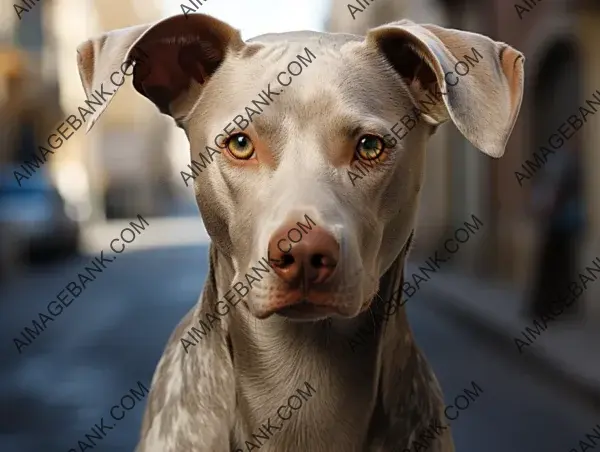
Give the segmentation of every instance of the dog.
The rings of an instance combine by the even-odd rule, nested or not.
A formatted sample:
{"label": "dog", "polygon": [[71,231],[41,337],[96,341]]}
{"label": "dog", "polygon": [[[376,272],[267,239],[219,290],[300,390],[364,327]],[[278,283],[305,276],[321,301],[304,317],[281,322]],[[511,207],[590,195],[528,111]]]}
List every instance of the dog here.
{"label": "dog", "polygon": [[[355,351],[347,346],[349,337],[373,323],[373,314],[403,283],[403,267],[409,251],[423,179],[426,142],[440,124],[450,120],[476,148],[495,159],[502,156],[520,109],[523,92],[524,55],[508,45],[475,33],[401,20],[371,29],[365,36],[311,32],[267,34],[243,42],[238,30],[206,14],[172,15],[159,22],[109,32],[78,46],[78,69],[88,97],[123,64],[133,68],[132,85],[187,134],[192,157],[211,151],[199,173],[191,174],[198,207],[211,240],[209,273],[198,304],[191,309],[172,333],[153,377],[137,452],[190,452],[263,451],[360,452],[416,451],[420,432],[442,419],[444,404],[439,383],[413,338],[404,308],[396,304],[387,321],[373,326],[372,340]],[[442,424],[426,449],[430,452],[454,452],[451,428]],[[297,387],[311,392],[297,411],[288,409]],[[358,161],[372,167],[358,182],[349,175]],[[211,312],[215,320],[210,331],[198,334],[198,328]],[[468,73],[460,63],[464,55],[477,56]],[[88,131],[107,106],[108,102],[92,114]],[[298,73],[298,56],[312,60]],[[249,268],[260,269],[260,278],[248,279]],[[256,116],[246,109],[248,105],[262,109]],[[269,428],[272,418],[281,425]]]}

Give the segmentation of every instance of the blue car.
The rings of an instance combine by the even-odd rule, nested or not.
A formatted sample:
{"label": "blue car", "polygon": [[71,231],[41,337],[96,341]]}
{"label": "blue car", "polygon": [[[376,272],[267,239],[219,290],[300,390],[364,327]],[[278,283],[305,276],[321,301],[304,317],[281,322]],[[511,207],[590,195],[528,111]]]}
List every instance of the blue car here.
{"label": "blue car", "polygon": [[[20,168],[15,166],[0,169],[0,261],[8,255],[12,258],[28,261],[34,261],[40,258],[50,258],[67,256],[78,252],[80,230],[78,222],[68,216],[66,212],[64,200],[44,170],[38,170],[33,177],[25,181],[19,186],[12,172]],[[3,264],[10,265],[10,261]]]}

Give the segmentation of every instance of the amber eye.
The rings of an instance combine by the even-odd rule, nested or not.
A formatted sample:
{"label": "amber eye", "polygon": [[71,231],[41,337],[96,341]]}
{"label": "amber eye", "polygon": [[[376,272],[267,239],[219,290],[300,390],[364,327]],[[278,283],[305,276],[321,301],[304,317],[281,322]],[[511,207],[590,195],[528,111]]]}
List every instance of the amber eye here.
{"label": "amber eye", "polygon": [[385,148],[385,145],[383,139],[377,136],[373,135],[364,135],[358,142],[356,150],[359,158],[366,160],[372,160],[376,159],[380,157]]}
{"label": "amber eye", "polygon": [[250,138],[244,134],[240,133],[231,136],[226,142],[226,146],[228,150],[234,158],[242,160],[247,160],[251,158],[254,154],[254,146]]}

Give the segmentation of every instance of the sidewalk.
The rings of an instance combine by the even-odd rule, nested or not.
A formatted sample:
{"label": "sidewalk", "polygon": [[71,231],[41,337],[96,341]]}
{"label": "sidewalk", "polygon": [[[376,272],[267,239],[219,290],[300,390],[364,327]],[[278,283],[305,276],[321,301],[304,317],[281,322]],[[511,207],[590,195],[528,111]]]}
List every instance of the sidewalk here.
{"label": "sidewalk", "polygon": [[[144,217],[149,224],[144,232],[144,239],[127,245],[128,249],[134,249],[140,251],[144,249],[153,249],[161,247],[184,246],[202,245],[210,243],[210,238],[199,215],[187,217]],[[134,217],[127,219],[115,219],[88,225],[82,228],[81,249],[84,253],[94,254],[104,250],[108,252],[108,247],[112,239],[118,237],[122,229],[128,227],[132,220],[140,225],[140,220]]]}
{"label": "sidewalk", "polygon": [[[463,321],[493,336],[514,352],[520,359],[534,361],[575,389],[580,391],[600,406],[600,325],[597,319],[593,320],[587,319],[582,315],[575,318],[567,318],[557,317],[557,321],[549,321],[546,330],[534,338],[531,345],[521,347],[521,354],[515,342],[516,337],[529,344],[521,333],[527,327],[535,330],[532,319],[526,319],[523,312],[526,305],[523,297],[507,286],[486,282],[482,282],[466,276],[450,273],[436,273],[435,277],[423,284],[421,290],[426,297],[419,297],[417,292],[416,299],[425,298],[440,309],[449,309]],[[416,271],[416,266],[408,264],[407,276]]]}

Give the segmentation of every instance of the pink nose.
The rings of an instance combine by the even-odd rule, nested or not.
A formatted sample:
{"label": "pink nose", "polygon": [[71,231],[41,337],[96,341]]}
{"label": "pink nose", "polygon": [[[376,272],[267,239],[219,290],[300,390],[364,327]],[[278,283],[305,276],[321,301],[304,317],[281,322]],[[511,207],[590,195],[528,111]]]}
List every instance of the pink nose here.
{"label": "pink nose", "polygon": [[292,287],[297,286],[304,282],[306,290],[313,286],[326,283],[334,272],[338,263],[340,247],[336,239],[323,228],[315,227],[309,230],[301,229],[294,223],[288,223],[279,228],[270,239],[268,247],[269,260],[275,272],[281,279]]}

